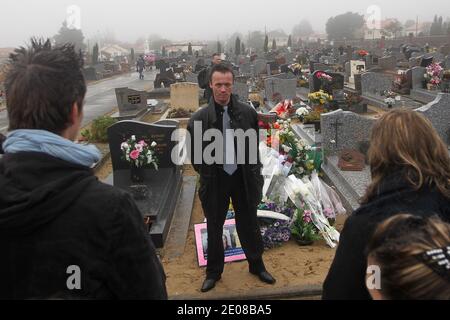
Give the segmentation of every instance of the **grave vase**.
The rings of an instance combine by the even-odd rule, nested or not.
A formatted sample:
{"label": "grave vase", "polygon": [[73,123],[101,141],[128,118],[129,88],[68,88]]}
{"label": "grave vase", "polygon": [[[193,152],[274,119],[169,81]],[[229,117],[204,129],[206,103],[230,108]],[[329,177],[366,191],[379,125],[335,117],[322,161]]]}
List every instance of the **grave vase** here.
{"label": "grave vase", "polygon": [[429,83],[427,85],[427,89],[430,91],[435,91],[437,90],[437,86],[433,84]]}
{"label": "grave vase", "polygon": [[133,183],[143,183],[145,179],[145,168],[143,167],[138,167],[134,165],[131,165],[130,170],[130,178]]}

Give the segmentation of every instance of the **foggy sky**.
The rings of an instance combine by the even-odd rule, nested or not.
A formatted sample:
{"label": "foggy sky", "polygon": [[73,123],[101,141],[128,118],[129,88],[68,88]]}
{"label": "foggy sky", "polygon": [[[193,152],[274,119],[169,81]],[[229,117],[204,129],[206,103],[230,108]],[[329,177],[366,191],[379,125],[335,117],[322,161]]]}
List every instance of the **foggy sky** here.
{"label": "foggy sky", "polygon": [[419,17],[419,21],[431,21],[435,14],[443,15],[444,19],[450,16],[450,0],[417,0],[405,1],[383,0],[322,0],[310,1],[288,0],[263,1],[257,0],[226,0],[221,1],[207,0],[136,0],[110,1],[100,0],[0,0],[0,47],[13,47],[24,44],[32,36],[52,37],[56,34],[67,15],[66,10],[69,5],[78,5],[81,9],[81,28],[86,38],[91,38],[111,30],[118,40],[133,43],[139,38],[155,33],[171,40],[223,40],[236,31],[246,34],[250,30],[266,30],[282,29],[289,34],[294,26],[302,19],[308,19],[317,32],[325,32],[325,24],[329,17],[350,11],[365,14],[369,5],[377,5],[381,8],[382,18],[397,18],[402,22]]}

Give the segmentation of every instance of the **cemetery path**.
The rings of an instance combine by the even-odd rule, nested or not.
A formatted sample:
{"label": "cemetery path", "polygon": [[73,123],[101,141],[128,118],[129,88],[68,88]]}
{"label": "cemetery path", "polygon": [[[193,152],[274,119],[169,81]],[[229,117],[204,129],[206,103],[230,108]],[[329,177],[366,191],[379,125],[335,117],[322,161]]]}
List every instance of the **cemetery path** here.
{"label": "cemetery path", "polygon": [[[125,74],[114,78],[98,82],[88,86],[88,88],[85,100],[85,105],[83,109],[84,115],[84,119],[82,125],[84,127],[96,118],[112,111],[117,105],[115,94],[115,88],[122,87],[128,87],[137,90],[153,90],[153,82],[156,76],[156,71],[145,72],[145,80],[139,80],[138,74],[134,72]],[[0,133],[6,133],[8,126],[7,112],[5,110],[0,112]]]}

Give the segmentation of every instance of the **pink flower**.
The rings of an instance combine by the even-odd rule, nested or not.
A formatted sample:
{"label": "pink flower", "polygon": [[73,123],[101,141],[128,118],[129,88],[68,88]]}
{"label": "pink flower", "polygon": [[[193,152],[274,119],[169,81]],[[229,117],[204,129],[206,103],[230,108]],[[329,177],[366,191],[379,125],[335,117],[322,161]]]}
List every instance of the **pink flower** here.
{"label": "pink flower", "polygon": [[146,142],[143,140],[141,140],[138,144],[144,147],[147,146]]}
{"label": "pink flower", "polygon": [[137,150],[133,150],[130,154],[130,158],[133,160],[139,159],[138,158],[140,154],[141,153]]}
{"label": "pink flower", "polygon": [[143,150],[143,148],[144,146],[140,144],[136,144],[135,148],[140,154]]}
{"label": "pink flower", "polygon": [[333,210],[330,208],[325,208],[324,211],[325,217],[328,218],[335,218],[335,216]]}
{"label": "pink flower", "polygon": [[311,218],[312,212],[308,210],[305,210],[304,212],[303,219],[305,223],[311,223],[312,221],[312,216]]}

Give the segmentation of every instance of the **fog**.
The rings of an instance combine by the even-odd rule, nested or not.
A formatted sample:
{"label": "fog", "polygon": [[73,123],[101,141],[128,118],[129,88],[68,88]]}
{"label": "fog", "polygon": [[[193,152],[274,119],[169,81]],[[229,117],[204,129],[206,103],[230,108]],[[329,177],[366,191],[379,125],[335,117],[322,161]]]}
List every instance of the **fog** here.
{"label": "fog", "polygon": [[349,1],[324,0],[318,1],[279,0],[268,2],[244,0],[213,1],[209,0],[181,0],[159,1],[127,0],[129,1],[77,0],[2,0],[0,4],[0,47],[13,47],[24,44],[31,36],[53,37],[67,18],[67,8],[73,4],[81,8],[81,28],[86,39],[96,38],[106,33],[113,34],[117,40],[132,43],[140,37],[146,37],[151,34],[158,34],[165,38],[175,41],[190,40],[223,40],[236,31],[245,34],[251,30],[269,30],[282,29],[289,34],[295,25],[303,19],[308,19],[317,33],[325,33],[325,24],[329,17],[350,11],[366,14],[368,6],[377,5],[381,10],[381,18],[396,18],[403,22],[409,19],[415,20],[419,17],[419,22],[432,21],[435,14],[442,15],[445,19],[450,16],[450,1],[440,0],[414,1],[395,1],[391,0],[369,1],[365,0]]}

